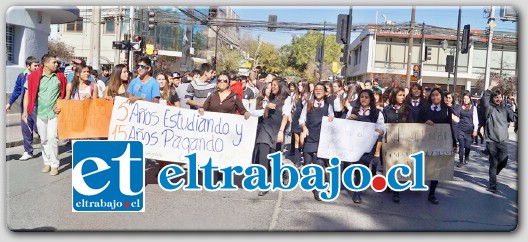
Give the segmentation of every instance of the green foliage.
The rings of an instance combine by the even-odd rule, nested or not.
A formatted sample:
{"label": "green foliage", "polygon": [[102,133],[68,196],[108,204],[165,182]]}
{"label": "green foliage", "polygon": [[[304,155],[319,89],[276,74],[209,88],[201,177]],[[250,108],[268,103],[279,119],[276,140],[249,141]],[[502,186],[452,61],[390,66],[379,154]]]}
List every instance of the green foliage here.
{"label": "green foliage", "polygon": [[[319,79],[319,75],[317,71],[318,66],[315,63],[316,47],[322,43],[323,35],[321,31],[308,31],[305,35],[293,38],[290,44],[283,46],[279,48],[275,48],[272,44],[266,42],[262,42],[259,49],[259,41],[248,37],[242,38],[241,43],[241,49],[245,52],[249,54],[251,64],[257,62],[257,65],[263,66],[263,71],[267,73],[276,73],[281,76],[292,76],[305,77],[310,80],[314,81]],[[323,72],[323,77],[331,76],[333,74],[331,70],[331,63],[335,61],[338,62],[341,55],[341,48],[343,47],[335,42],[335,35],[327,35],[325,37],[325,52]]]}
{"label": "green foliage", "polygon": [[222,47],[218,49],[217,67],[217,71],[227,70],[231,70],[238,71],[240,64],[242,60],[242,55],[241,55],[239,50],[235,49],[230,49],[226,47]]}
{"label": "green foliage", "polygon": [[[308,31],[304,36],[293,38],[290,45],[284,46],[281,49],[287,60],[287,66],[293,67],[296,71],[296,73],[303,73],[308,80],[315,80],[319,78],[313,74],[317,68],[315,64],[315,59],[317,46],[322,43],[323,36],[322,32],[316,31]],[[326,35],[325,38],[324,64],[323,73],[323,77],[332,75],[331,68],[327,68],[335,61],[338,62],[341,55],[341,51],[342,45],[337,44],[335,41],[335,35]]]}

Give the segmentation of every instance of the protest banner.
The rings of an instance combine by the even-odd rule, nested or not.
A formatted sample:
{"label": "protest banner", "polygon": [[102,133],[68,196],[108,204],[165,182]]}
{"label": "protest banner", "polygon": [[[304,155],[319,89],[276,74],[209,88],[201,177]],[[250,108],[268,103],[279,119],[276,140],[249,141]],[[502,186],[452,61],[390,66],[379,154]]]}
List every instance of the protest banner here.
{"label": "protest banner", "polygon": [[205,165],[211,157],[213,165],[221,168],[231,166],[248,167],[252,162],[252,155],[255,144],[256,132],[258,119],[252,116],[247,120],[241,115],[207,112],[202,116],[195,110],[185,109],[142,101],[137,101],[132,104],[128,103],[126,98],[116,97],[113,108],[111,122],[108,130],[109,140],[136,140],[144,142],[145,158],[168,161],[187,163],[187,155],[197,152],[197,165]]}
{"label": "protest banner", "polygon": [[[432,126],[418,123],[386,124],[387,132],[383,138],[382,149],[385,175],[389,168],[396,164],[403,164],[408,165],[413,171],[414,167],[414,163],[409,156],[414,153],[422,151],[425,153],[425,180],[453,180],[454,166],[454,159],[452,137],[451,128],[449,124],[436,124]],[[413,179],[414,173],[410,177],[404,178],[400,176],[400,180],[404,181]]]}
{"label": "protest banner", "polygon": [[332,122],[328,122],[328,117],[323,117],[320,139],[318,149],[318,157],[329,159],[337,156],[342,161],[347,161],[354,162],[359,160],[363,154],[371,151],[378,138],[378,134],[375,130],[375,123],[363,122],[336,118]]}
{"label": "protest banner", "polygon": [[61,109],[61,110],[58,116],[58,139],[73,139],[96,138],[108,137],[108,130],[112,113],[112,109],[113,105],[112,100],[100,99],[90,99],[86,100],[57,100],[57,107]]}

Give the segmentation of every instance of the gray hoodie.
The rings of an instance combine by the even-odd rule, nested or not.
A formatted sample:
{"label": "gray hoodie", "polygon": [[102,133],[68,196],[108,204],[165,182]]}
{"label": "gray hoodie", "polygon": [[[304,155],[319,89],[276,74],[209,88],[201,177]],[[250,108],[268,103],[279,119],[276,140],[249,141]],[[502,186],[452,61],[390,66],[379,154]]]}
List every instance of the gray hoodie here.
{"label": "gray hoodie", "polygon": [[485,129],[487,138],[494,142],[503,142],[507,141],[509,137],[508,130],[509,124],[517,118],[515,114],[509,109],[504,106],[498,106],[492,102],[491,97],[491,91],[486,90],[483,95],[481,102],[482,106],[483,105],[486,122]]}

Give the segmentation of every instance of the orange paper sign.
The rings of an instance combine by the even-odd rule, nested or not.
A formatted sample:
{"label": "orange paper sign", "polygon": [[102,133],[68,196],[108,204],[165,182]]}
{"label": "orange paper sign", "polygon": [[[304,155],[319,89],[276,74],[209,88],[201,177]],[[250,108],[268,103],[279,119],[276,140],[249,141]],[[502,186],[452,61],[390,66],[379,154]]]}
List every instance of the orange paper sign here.
{"label": "orange paper sign", "polygon": [[59,139],[70,139],[93,138],[108,137],[109,126],[112,113],[113,104],[113,100],[99,99],[91,99],[82,101],[76,100],[58,100],[57,105],[61,110],[58,117],[58,133]]}

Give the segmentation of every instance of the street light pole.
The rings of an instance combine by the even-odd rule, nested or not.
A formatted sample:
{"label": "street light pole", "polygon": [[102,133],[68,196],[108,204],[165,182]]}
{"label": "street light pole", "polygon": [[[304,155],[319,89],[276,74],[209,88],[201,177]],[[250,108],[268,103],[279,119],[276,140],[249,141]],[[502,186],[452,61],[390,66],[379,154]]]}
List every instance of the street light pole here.
{"label": "street light pole", "polygon": [[[128,41],[132,41],[135,34],[135,10],[134,6],[131,6],[130,8],[130,12],[129,31],[129,36]],[[128,60],[128,67],[130,71],[134,70],[134,56],[132,51],[131,50],[127,50],[129,55]]]}
{"label": "street light pole", "polygon": [[217,52],[218,40],[218,36],[220,28],[220,26],[217,26],[215,33],[215,46],[214,63],[213,68],[216,69],[218,59],[217,58]]}
{"label": "street light pole", "polygon": [[491,11],[489,17],[488,23],[489,27],[489,32],[487,50],[486,60],[485,79],[485,90],[487,90],[489,86],[490,76],[490,64],[492,48],[492,44],[493,32],[494,23],[495,7],[491,5]]}
{"label": "street light pole", "polygon": [[410,88],[411,71],[412,59],[413,39],[413,33],[415,21],[415,17],[416,7],[414,6],[413,5],[412,10],[411,19],[409,35],[408,51],[407,62],[406,81],[406,87]]}

